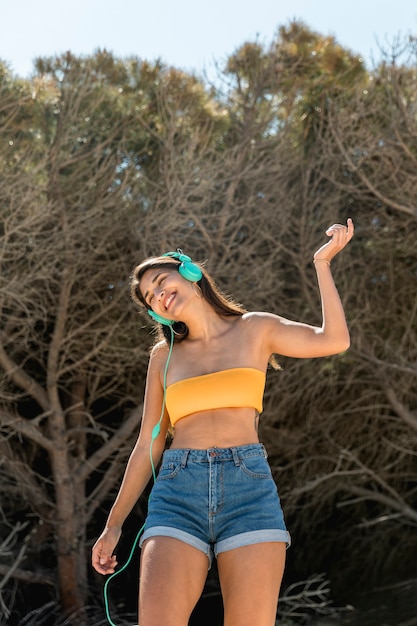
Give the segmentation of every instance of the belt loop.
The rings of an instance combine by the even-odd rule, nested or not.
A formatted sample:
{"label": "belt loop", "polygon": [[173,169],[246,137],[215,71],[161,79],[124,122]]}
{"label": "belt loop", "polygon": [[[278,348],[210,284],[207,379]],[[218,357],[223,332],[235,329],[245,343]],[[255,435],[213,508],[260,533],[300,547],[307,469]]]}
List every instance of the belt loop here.
{"label": "belt loop", "polygon": [[186,467],[187,463],[188,456],[190,451],[189,450],[185,450],[182,457],[181,462],[181,468],[183,469]]}
{"label": "belt loop", "polygon": [[235,466],[239,466],[240,465],[240,461],[238,453],[236,448],[231,448],[232,453],[233,457],[233,459]]}

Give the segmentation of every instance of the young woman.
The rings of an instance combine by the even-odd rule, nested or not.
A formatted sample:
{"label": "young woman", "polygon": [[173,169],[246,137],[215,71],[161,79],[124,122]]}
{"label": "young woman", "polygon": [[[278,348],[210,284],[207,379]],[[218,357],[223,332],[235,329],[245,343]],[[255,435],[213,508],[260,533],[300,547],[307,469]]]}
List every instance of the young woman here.
{"label": "young woman", "polygon": [[[350,341],[343,308],[331,275],[330,261],[353,238],[353,222],[348,219],[347,226],[335,224],[325,232],[331,238],[314,255],[322,304],[323,321],[321,327],[314,327],[265,312],[247,312],[220,293],[205,270],[180,251],[146,260],[134,270],[132,282],[132,299],[146,307],[151,316],[158,321],[165,337],[154,346],[149,361],[141,429],[127,466],[123,481],[103,532],[93,547],[92,564],[100,574],[113,574],[117,563],[114,551],[120,537],[123,523],[150,479],[153,465],[157,465],[163,455],[160,470],[149,501],[148,514],[142,539],[139,599],[139,626],[186,626],[203,589],[213,553],[216,557],[224,607],[224,626],[271,626],[275,625],[278,597],[284,567],[286,546],[291,542],[285,525],[278,495],[257,430],[268,363],[273,354],[304,358],[331,355],[347,350]],[[171,447],[164,451],[169,425],[175,429]]]}

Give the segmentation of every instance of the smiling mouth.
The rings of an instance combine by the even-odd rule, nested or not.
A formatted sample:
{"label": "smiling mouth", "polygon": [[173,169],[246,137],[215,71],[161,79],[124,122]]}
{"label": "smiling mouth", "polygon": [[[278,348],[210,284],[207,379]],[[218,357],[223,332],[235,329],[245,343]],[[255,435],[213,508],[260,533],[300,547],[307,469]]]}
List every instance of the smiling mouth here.
{"label": "smiling mouth", "polygon": [[165,308],[165,310],[168,310],[172,302],[175,297],[175,292],[174,292],[167,298],[164,304]]}

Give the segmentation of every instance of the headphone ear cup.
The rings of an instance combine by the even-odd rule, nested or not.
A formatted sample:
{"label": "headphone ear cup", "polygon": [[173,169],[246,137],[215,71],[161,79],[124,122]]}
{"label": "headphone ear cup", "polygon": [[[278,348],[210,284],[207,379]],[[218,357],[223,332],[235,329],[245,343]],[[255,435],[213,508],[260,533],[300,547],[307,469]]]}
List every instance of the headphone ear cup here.
{"label": "headphone ear cup", "polygon": [[194,282],[198,282],[202,277],[202,272],[199,266],[198,266],[190,260],[184,260],[179,267],[178,271],[182,277],[189,281]]}
{"label": "headphone ear cup", "polygon": [[198,282],[203,276],[201,268],[196,264],[192,262],[191,258],[183,253],[181,249],[177,249],[177,252],[167,252],[161,256],[168,256],[172,258],[178,259],[180,262],[178,269],[179,272],[182,277],[191,282]]}
{"label": "headphone ear cup", "polygon": [[170,326],[174,325],[174,320],[170,320],[159,315],[153,311],[152,310],[148,310],[148,315],[155,321],[163,325]]}

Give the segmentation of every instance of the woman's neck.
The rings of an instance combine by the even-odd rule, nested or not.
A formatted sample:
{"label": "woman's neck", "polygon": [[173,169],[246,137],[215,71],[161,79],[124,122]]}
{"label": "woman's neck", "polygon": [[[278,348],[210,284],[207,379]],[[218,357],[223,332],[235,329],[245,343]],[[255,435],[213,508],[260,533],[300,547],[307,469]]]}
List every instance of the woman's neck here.
{"label": "woman's neck", "polygon": [[234,318],[229,318],[219,315],[208,303],[203,301],[185,316],[183,320],[187,325],[189,332],[187,340],[192,341],[200,341],[204,343],[211,341],[227,332],[230,327],[231,322]]}

